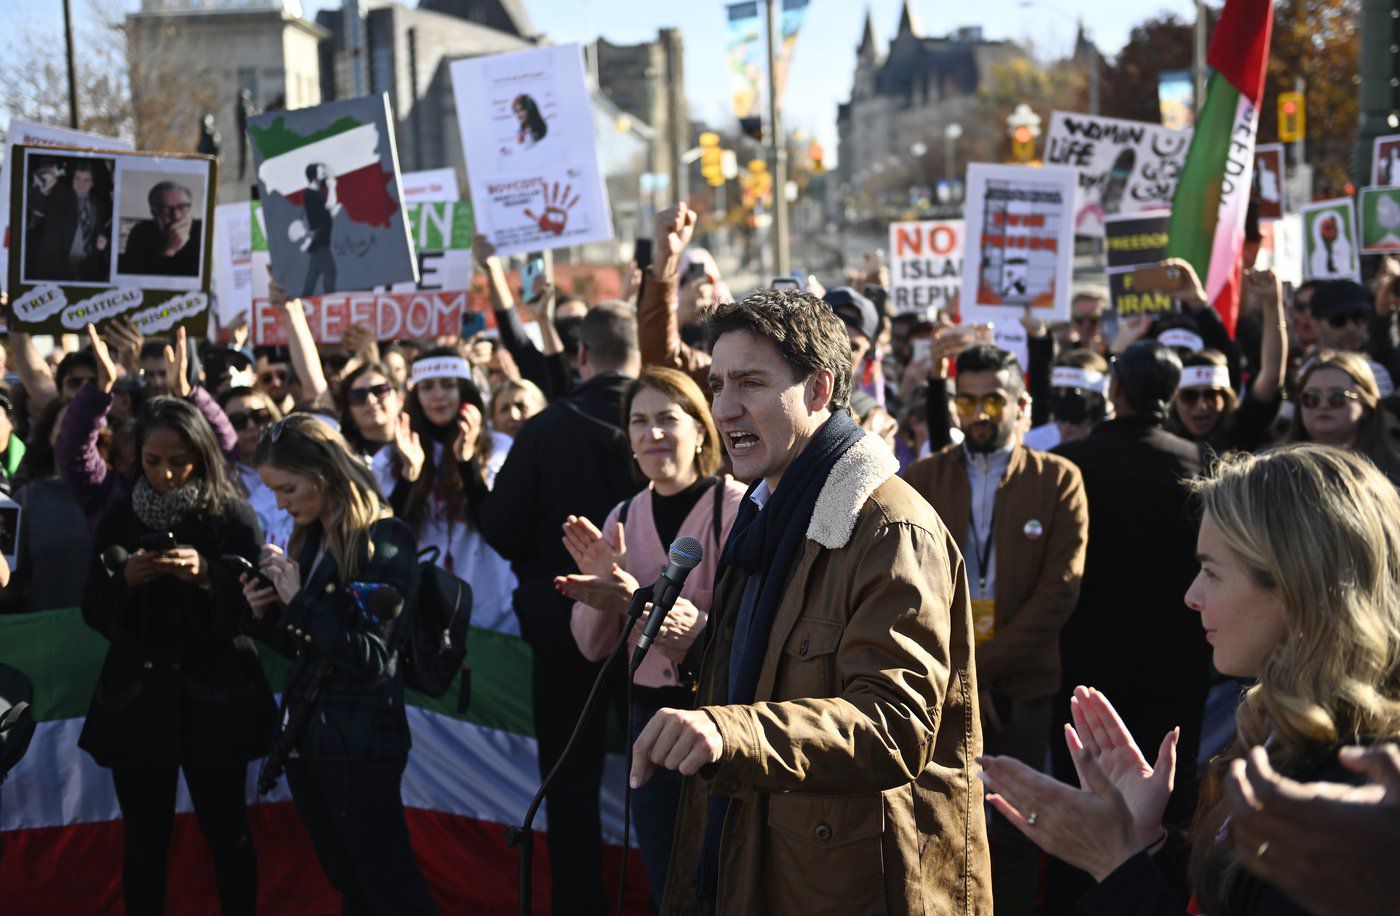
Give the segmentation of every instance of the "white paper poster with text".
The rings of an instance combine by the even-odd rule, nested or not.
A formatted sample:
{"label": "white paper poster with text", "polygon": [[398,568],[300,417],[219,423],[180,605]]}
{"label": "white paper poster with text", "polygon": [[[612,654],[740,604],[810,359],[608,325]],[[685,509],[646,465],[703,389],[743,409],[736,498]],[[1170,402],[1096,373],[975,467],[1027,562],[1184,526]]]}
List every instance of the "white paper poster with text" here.
{"label": "white paper poster with text", "polygon": [[580,47],[574,44],[454,61],[450,68],[477,227],[503,255],[574,246],[613,239],[613,232],[606,188],[601,173]]}
{"label": "white paper poster with text", "polygon": [[1015,321],[1024,315],[1028,306],[1035,318],[1048,321],[1068,321],[1074,232],[1072,213],[1077,173],[1072,168],[1016,166],[973,163],[968,167],[964,260],[960,316],[963,323]]}
{"label": "white paper poster with text", "polygon": [[1173,130],[1151,123],[1056,111],[1052,115],[1044,150],[1044,164],[1071,167],[1077,172],[1078,180],[1074,212],[1075,234],[1103,236],[1105,215],[1133,214],[1156,209],[1169,209],[1192,136],[1192,130]]}
{"label": "white paper poster with text", "polygon": [[931,220],[892,223],[889,228],[888,248],[890,263],[890,280],[892,300],[898,313],[918,312],[931,315],[937,311],[953,311],[956,305],[962,274],[964,224],[962,220]]}
{"label": "white paper poster with text", "polygon": [[218,328],[227,328],[250,315],[253,297],[252,262],[252,212],[249,202],[216,204],[214,234],[214,268],[213,289],[217,302]]}

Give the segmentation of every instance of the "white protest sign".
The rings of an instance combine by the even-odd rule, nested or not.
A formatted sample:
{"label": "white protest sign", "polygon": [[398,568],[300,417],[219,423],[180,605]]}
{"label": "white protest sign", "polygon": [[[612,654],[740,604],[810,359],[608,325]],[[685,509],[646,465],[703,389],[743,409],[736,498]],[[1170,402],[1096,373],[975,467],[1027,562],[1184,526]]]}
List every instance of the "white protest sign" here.
{"label": "white protest sign", "polygon": [[426,202],[454,202],[461,199],[455,170],[450,168],[437,169],[406,173],[402,174],[403,199],[406,204]]}
{"label": "white protest sign", "polygon": [[1019,321],[1028,305],[1036,318],[1051,321],[1068,321],[1074,232],[1072,212],[1077,176],[1070,168],[1014,166],[973,163],[968,167],[964,262],[960,316],[962,323]]}
{"label": "white protest sign", "polygon": [[[11,119],[6,133],[4,162],[0,169],[0,186],[7,197],[11,188],[10,169],[14,146],[21,144],[35,146],[64,146],[88,149],[133,150],[133,144],[127,141],[96,134],[40,124],[20,119]],[[0,207],[0,258],[7,257],[9,242],[9,206]],[[0,287],[4,287],[6,280],[2,277],[7,268],[0,265]]]}
{"label": "white protest sign", "polygon": [[1304,252],[1303,267],[1304,277],[1309,280],[1324,279],[1349,279],[1360,282],[1361,278],[1356,213],[1353,200],[1349,197],[1324,200],[1301,207]]}
{"label": "white protest sign", "polygon": [[227,328],[250,316],[253,296],[252,264],[252,215],[250,205],[245,202],[216,205],[214,232],[214,266],[213,289],[217,302],[218,324],[220,328]]}
{"label": "white protest sign", "polygon": [[1169,208],[1193,133],[1189,130],[1173,130],[1151,123],[1056,111],[1052,113],[1050,127],[1044,149],[1044,164],[1073,167],[1078,174],[1074,221],[1076,234],[1103,235],[1105,215],[1140,213],[1147,210]]}
{"label": "white protest sign", "polygon": [[964,226],[963,220],[932,220],[925,221],[890,223],[888,243],[891,297],[898,313],[955,310],[959,288],[962,281],[963,238]]}
{"label": "white protest sign", "polygon": [[613,231],[606,189],[599,164],[591,108],[586,87],[580,46],[573,44],[454,61],[450,66],[462,140],[479,232],[489,238],[501,256],[613,240]]}

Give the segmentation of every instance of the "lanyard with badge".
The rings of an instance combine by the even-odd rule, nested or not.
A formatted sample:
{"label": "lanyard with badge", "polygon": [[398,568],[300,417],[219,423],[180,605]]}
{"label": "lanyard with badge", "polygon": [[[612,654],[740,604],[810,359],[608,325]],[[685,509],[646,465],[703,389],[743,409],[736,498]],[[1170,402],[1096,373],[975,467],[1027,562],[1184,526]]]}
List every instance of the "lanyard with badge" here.
{"label": "lanyard with badge", "polygon": [[[992,639],[995,634],[996,620],[994,598],[986,597],[987,580],[995,532],[995,517],[993,513],[985,540],[980,544],[974,543],[978,563],[979,597],[974,597],[971,601],[974,629],[975,644],[980,645]],[[970,512],[974,539],[977,528],[974,512]]]}

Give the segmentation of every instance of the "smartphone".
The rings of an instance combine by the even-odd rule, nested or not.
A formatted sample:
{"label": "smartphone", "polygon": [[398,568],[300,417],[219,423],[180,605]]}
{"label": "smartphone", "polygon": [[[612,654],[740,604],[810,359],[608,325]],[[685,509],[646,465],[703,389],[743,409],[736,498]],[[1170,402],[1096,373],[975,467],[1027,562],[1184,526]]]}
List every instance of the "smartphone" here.
{"label": "smartphone", "polygon": [[790,276],[773,277],[769,287],[774,290],[800,290],[802,287],[797,278]]}
{"label": "smartphone", "polygon": [[222,563],[237,575],[250,575],[257,578],[262,587],[273,587],[271,580],[248,560],[241,555],[227,554],[221,556]]}
{"label": "smartphone", "polygon": [[1153,290],[1167,292],[1177,291],[1183,288],[1186,280],[1184,273],[1179,267],[1151,266],[1135,269],[1130,276],[1132,288],[1139,290]]}
{"label": "smartphone", "polygon": [[917,362],[921,360],[927,359],[931,356],[932,346],[932,337],[924,336],[919,337],[915,337],[910,340],[912,351],[912,361]]}
{"label": "smartphone", "polygon": [[635,241],[633,260],[637,268],[645,273],[651,265],[652,261],[652,240],[648,238],[640,238]]}
{"label": "smartphone", "polygon": [[537,279],[544,276],[546,272],[546,266],[543,254],[532,254],[526,262],[521,272],[522,302],[528,306],[539,300],[539,296],[535,288]]}
{"label": "smartphone", "polygon": [[463,314],[461,336],[464,340],[486,330],[486,317],[483,312],[473,311],[468,311]]}
{"label": "smartphone", "polygon": [[152,532],[141,537],[138,543],[139,548],[152,552],[160,552],[175,549],[178,544],[172,532]]}
{"label": "smartphone", "polygon": [[705,264],[701,261],[695,261],[689,264],[681,280],[682,285],[689,285],[698,282],[704,282],[707,278]]}

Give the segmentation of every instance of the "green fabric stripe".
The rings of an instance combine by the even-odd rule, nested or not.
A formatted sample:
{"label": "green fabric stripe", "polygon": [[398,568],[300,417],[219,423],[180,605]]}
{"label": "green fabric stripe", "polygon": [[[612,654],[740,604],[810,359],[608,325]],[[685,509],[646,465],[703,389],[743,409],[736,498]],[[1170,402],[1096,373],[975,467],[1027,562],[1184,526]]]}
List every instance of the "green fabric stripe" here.
{"label": "green fabric stripe", "polygon": [[311,144],[364,126],[364,124],[348,116],[340,119],[325,128],[307,135],[301,135],[287,128],[284,117],[276,117],[269,126],[263,129],[249,124],[248,132],[252,142],[259,152],[263,161],[288,153]]}
{"label": "green fabric stripe", "polygon": [[252,223],[251,251],[268,251],[268,245],[260,217],[261,201],[251,201]]}
{"label": "green fabric stripe", "polygon": [[[11,665],[27,675],[35,685],[34,713],[38,720],[45,721],[85,716],[108,645],[106,639],[86,625],[78,609],[62,609],[44,612],[0,616],[0,663]],[[440,714],[492,728],[533,737],[530,665],[530,649],[519,637],[474,627],[469,635],[469,656],[473,669],[471,709],[463,717],[456,714],[457,690],[455,685],[442,699],[431,699],[410,691],[407,702]],[[258,649],[274,691],[281,690],[289,662],[261,644]]]}
{"label": "green fabric stripe", "polygon": [[1203,283],[1207,282],[1222,193],[1222,184],[1240,97],[1239,91],[1220,74],[1211,75],[1203,109],[1195,127],[1193,139],[1174,195],[1166,257],[1184,259],[1190,263]]}

